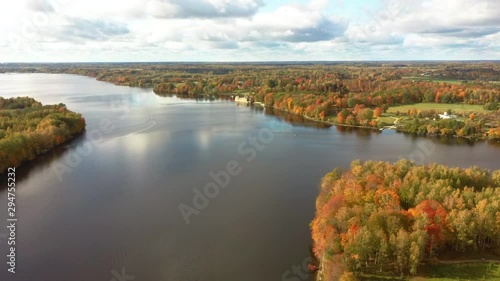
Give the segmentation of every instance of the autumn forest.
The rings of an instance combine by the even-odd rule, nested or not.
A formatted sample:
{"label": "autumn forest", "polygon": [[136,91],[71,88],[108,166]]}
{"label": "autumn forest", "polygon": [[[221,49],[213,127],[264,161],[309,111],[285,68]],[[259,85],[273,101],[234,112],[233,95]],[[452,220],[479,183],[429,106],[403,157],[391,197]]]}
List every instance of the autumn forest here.
{"label": "autumn forest", "polygon": [[366,162],[354,161],[349,171],[340,172],[337,168],[324,177],[321,184],[320,193],[316,202],[316,216],[311,226],[314,243],[314,252],[320,261],[321,273],[325,280],[338,280],[343,275],[384,272],[390,276],[399,276],[416,275],[425,262],[438,259],[450,252],[458,256],[473,252],[489,253],[493,255],[500,255],[500,176],[500,170],[492,172],[475,167],[466,169],[452,168],[436,164],[420,166],[406,160],[401,160],[393,164],[370,161]]}

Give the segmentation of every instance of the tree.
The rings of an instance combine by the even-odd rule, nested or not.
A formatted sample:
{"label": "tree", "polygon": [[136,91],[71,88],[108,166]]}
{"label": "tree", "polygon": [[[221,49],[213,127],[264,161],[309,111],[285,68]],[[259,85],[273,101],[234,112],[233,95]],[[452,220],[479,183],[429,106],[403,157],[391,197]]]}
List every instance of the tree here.
{"label": "tree", "polygon": [[325,119],[325,111],[321,111],[319,115],[320,119],[323,120]]}
{"label": "tree", "polygon": [[272,79],[269,79],[267,80],[265,85],[269,88],[271,88],[271,89],[276,87],[277,85],[277,84],[276,80]]}
{"label": "tree", "polygon": [[365,109],[361,109],[357,115],[358,122],[364,125],[367,125],[373,118],[374,113],[372,109],[366,108]]}
{"label": "tree", "polygon": [[339,119],[337,119],[340,124],[344,124],[346,121],[347,117],[351,114],[349,110],[345,109],[342,110],[342,111],[338,113],[337,118]]}
{"label": "tree", "polygon": [[345,119],[343,114],[340,112],[337,114],[337,121],[339,124],[343,124],[345,123]]}
{"label": "tree", "polygon": [[346,122],[344,122],[348,125],[352,126],[357,125],[356,122],[356,121],[353,115],[349,115],[346,119]]}
{"label": "tree", "polygon": [[422,215],[428,218],[428,223],[425,227],[429,237],[428,247],[428,251],[431,255],[436,247],[444,243],[445,236],[447,229],[447,212],[440,203],[434,200],[424,200],[413,209],[409,210],[410,213],[415,216],[419,216]]}
{"label": "tree", "polygon": [[422,230],[417,227],[410,235],[410,239],[411,243],[410,245],[409,262],[410,272],[412,275],[416,275],[418,270],[419,263],[423,260],[425,253],[425,249],[427,238],[426,232]]}
{"label": "tree", "polygon": [[396,257],[396,259],[399,271],[403,273],[408,264],[409,258],[408,259],[409,248],[410,242],[408,232],[402,228],[401,228],[393,239],[392,244],[395,245]]}
{"label": "tree", "polygon": [[485,108],[483,109],[490,110],[497,110],[498,106],[498,102],[494,101],[495,102],[490,102],[486,103],[483,107]]}
{"label": "tree", "polygon": [[362,103],[357,99],[353,98],[349,98],[347,102],[348,107],[350,108],[354,108],[356,105]]}

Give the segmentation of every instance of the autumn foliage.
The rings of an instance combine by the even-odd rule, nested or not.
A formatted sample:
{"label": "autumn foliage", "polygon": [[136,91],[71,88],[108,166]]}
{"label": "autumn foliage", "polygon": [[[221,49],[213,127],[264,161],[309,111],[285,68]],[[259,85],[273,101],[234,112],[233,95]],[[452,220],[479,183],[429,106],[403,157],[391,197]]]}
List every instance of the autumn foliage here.
{"label": "autumn foliage", "polygon": [[85,119],[79,114],[67,110],[64,104],[45,106],[33,99],[29,97],[5,99],[0,96],[0,174],[9,167],[16,167],[25,161],[34,159],[36,156],[71,139],[76,135],[81,133],[85,128]]}
{"label": "autumn foliage", "polygon": [[[357,273],[376,270],[406,274],[416,274],[422,261],[446,251],[464,252],[484,250],[499,254],[500,247],[500,170],[492,172],[475,167],[466,169],[450,168],[440,165],[418,166],[406,160],[401,160],[393,164],[369,161],[364,163],[354,160],[349,171],[341,174],[337,169],[323,177],[319,195],[316,202],[316,216],[311,225],[312,235],[314,242],[314,253],[325,267],[340,258],[347,271]],[[328,274],[331,269],[325,268],[325,280],[332,280]]]}
{"label": "autumn foliage", "polygon": [[[151,88],[159,96],[175,95],[179,98],[212,100],[218,98],[231,99],[237,95],[250,95],[254,101],[263,103],[267,106],[312,119],[350,126],[375,127],[380,128],[393,122],[379,117],[389,108],[398,105],[423,103],[482,105],[487,112],[476,116],[467,122],[452,120],[433,120],[439,112],[424,116],[426,112],[414,112],[421,121],[398,126],[403,132],[427,135],[437,135],[456,136],[500,141],[498,130],[500,123],[498,111],[500,99],[499,64],[493,62],[435,63],[410,63],[402,65],[398,63],[345,63],[323,64],[313,65],[298,63],[270,64],[216,64],[137,63],[14,66],[0,65],[0,72],[33,72],[78,74],[94,77],[98,80],[125,86]],[[346,110],[340,117],[339,112]]]}

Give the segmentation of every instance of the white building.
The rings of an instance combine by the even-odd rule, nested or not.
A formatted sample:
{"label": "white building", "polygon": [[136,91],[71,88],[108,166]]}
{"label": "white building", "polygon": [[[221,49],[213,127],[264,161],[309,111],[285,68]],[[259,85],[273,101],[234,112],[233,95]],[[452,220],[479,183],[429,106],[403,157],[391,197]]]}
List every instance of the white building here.
{"label": "white building", "polygon": [[458,117],[455,115],[450,115],[446,112],[443,113],[445,114],[438,114],[441,119],[454,119]]}

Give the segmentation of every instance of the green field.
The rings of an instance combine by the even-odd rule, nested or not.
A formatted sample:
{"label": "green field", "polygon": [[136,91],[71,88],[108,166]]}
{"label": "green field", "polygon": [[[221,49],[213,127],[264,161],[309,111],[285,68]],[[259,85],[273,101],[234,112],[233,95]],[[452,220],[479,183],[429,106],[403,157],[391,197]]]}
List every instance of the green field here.
{"label": "green field", "polygon": [[455,281],[460,280],[464,281],[469,280],[477,280],[500,281],[500,264],[484,263],[464,263],[460,264],[435,264],[427,265],[421,269],[417,277],[413,277],[409,278],[405,277],[396,277],[388,275],[384,276],[372,275],[364,275],[360,276],[359,280],[366,281],[400,280],[421,281]]}
{"label": "green field", "polygon": [[406,113],[410,109],[424,110],[428,110],[432,109],[444,112],[450,109],[454,112],[458,113],[467,112],[489,112],[480,105],[457,104],[457,103],[453,104],[431,103],[418,103],[416,104],[412,104],[397,106],[390,107],[387,112],[390,113],[395,113],[398,111],[401,113]]}
{"label": "green field", "polygon": [[386,116],[382,116],[378,118],[380,119],[379,120],[385,124],[388,125],[393,125],[396,120],[395,117]]}
{"label": "green field", "polygon": [[429,265],[421,271],[425,277],[417,277],[412,280],[416,281],[421,281],[428,280],[441,281],[464,280],[500,280],[500,264],[484,263],[464,263],[462,264],[441,264]]}

